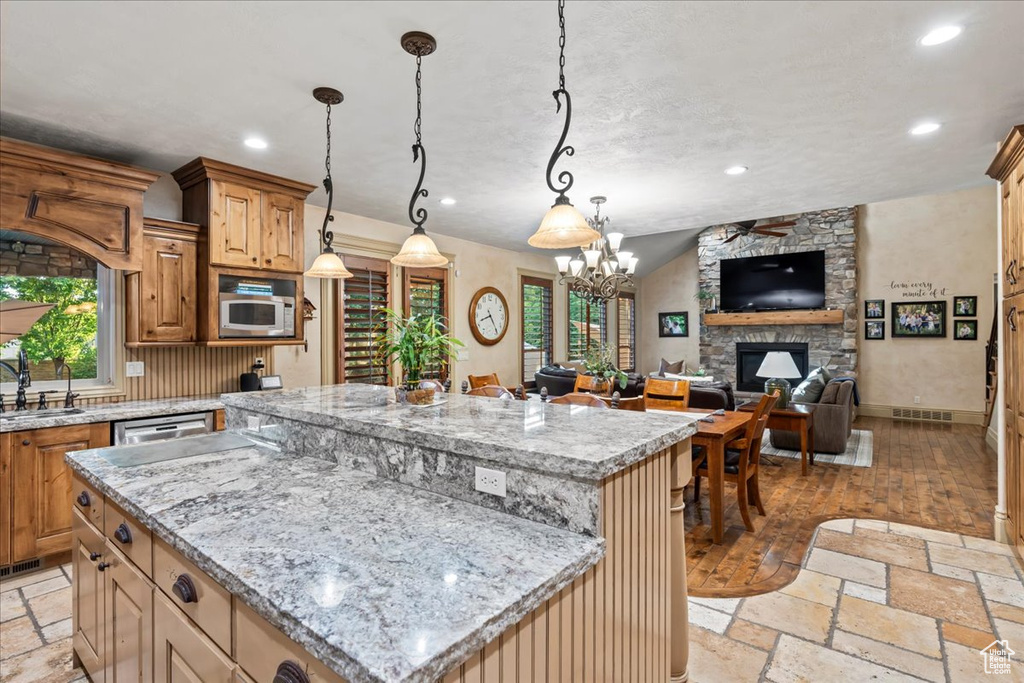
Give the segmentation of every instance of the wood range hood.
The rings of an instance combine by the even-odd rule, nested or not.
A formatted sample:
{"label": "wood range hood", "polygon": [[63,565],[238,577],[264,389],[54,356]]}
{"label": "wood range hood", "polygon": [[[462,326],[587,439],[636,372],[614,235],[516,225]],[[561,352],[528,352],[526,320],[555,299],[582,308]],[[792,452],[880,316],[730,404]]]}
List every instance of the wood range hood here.
{"label": "wood range hood", "polygon": [[78,250],[110,268],[127,271],[139,271],[143,264],[143,193],[160,177],[159,173],[119,163],[86,156],[6,138],[0,138],[0,227],[47,238]]}

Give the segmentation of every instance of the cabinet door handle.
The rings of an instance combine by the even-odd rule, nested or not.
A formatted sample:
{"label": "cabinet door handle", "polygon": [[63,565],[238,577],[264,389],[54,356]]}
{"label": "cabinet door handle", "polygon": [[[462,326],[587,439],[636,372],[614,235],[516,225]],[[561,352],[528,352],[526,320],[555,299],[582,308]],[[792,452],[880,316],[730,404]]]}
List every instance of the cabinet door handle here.
{"label": "cabinet door handle", "polygon": [[252,261],[253,263],[257,263],[258,261],[257,257],[253,256],[255,257],[252,257]]}
{"label": "cabinet door handle", "polygon": [[1007,267],[1006,272],[1006,278],[1008,282],[1012,285],[1017,284],[1017,280],[1016,276],[1014,272],[1016,268],[1017,260],[1013,258]]}
{"label": "cabinet door handle", "polygon": [[1013,332],[1017,332],[1016,318],[1017,314],[1017,310],[1016,306],[1012,306],[1010,310],[1007,315],[1007,321],[1011,331]]}
{"label": "cabinet door handle", "polygon": [[95,562],[97,560],[102,556],[102,554],[97,552],[90,552],[90,560]]}
{"label": "cabinet door handle", "polygon": [[193,582],[187,574],[181,574],[176,579],[172,587],[172,592],[184,603],[198,603],[198,596]]}
{"label": "cabinet door handle", "polygon": [[279,664],[274,678],[272,683],[310,683],[310,679],[308,675],[299,664],[291,660],[285,660]]}
{"label": "cabinet door handle", "polygon": [[97,570],[101,572],[105,571],[105,569],[111,566],[111,564],[106,562],[100,562],[97,566]]}
{"label": "cabinet door handle", "polygon": [[29,446],[31,445],[31,441],[27,439],[26,439],[21,442],[23,446]]}
{"label": "cabinet door handle", "polygon": [[91,500],[89,495],[87,491],[82,491],[78,496],[76,500],[79,505],[83,507],[89,507],[91,504]]}
{"label": "cabinet door handle", "polygon": [[132,536],[130,528],[128,527],[126,523],[122,522],[115,530],[114,535],[115,539],[121,543],[126,545],[132,543]]}
{"label": "cabinet door handle", "polygon": [[271,265],[272,263],[272,259],[268,258],[264,260],[267,265]]}

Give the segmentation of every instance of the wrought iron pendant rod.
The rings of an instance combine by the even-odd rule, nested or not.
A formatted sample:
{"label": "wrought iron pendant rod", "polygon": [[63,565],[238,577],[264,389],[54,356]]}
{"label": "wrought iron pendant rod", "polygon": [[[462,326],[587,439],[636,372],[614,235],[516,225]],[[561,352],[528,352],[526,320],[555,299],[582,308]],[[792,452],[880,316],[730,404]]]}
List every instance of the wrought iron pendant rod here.
{"label": "wrought iron pendant rod", "polygon": [[571,123],[572,107],[570,93],[566,90],[564,73],[566,33],[565,29],[564,8],[565,0],[558,0],[558,10],[560,31],[559,46],[559,87],[551,93],[556,101],[556,113],[561,112],[563,96],[565,101],[566,114],[562,132],[549,160],[547,167],[546,182],[551,191],[557,193],[556,204],[569,203],[566,194],[574,183],[574,178],[571,172],[566,170],[559,173],[557,177],[557,186],[553,177],[555,165],[563,154],[569,157],[573,156],[575,151],[573,147],[565,144]]}

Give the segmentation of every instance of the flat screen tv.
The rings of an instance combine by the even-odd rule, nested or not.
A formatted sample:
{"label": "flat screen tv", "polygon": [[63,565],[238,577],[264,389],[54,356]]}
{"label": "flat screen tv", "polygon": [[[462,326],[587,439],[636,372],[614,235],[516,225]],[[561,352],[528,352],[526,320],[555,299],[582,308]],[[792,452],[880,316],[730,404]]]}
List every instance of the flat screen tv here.
{"label": "flat screen tv", "polygon": [[813,251],[775,255],[720,260],[720,287],[721,309],[728,311],[799,309],[812,309],[823,308],[825,304],[825,251]]}

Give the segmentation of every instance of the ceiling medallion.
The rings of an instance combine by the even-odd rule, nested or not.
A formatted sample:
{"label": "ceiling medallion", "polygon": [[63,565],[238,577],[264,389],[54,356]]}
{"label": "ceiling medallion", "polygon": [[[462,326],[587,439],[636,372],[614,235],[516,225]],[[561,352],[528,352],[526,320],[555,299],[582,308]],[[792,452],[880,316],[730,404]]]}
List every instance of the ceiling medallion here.
{"label": "ceiling medallion", "polygon": [[344,97],[340,91],[329,87],[319,87],[313,90],[314,98],[326,106],[326,153],[325,162],[326,174],[323,184],[328,196],[326,213],[322,227],[319,233],[322,250],[308,270],[303,275],[307,277],[326,279],[345,279],[354,276],[346,267],[342,259],[332,248],[333,232],[327,228],[334,218],[331,212],[333,201],[333,183],[331,173],[331,107],[343,103]]}
{"label": "ceiling medallion", "polygon": [[448,259],[441,254],[423,227],[428,215],[427,209],[414,207],[419,198],[428,196],[428,190],[422,187],[425,176],[426,162],[426,151],[422,144],[421,125],[421,92],[421,62],[423,57],[433,53],[438,45],[432,36],[423,32],[413,31],[402,35],[401,44],[404,50],[416,57],[416,116],[414,125],[415,141],[412,147],[414,163],[420,161],[419,178],[411,197],[408,210],[410,220],[415,227],[412,234],[404,243],[399,253],[390,260],[392,264],[413,268],[439,267],[448,264]]}
{"label": "ceiling medallion", "polygon": [[597,303],[617,298],[624,289],[632,289],[635,285],[633,278],[638,261],[631,252],[621,250],[624,234],[615,232],[605,235],[605,226],[610,222],[609,218],[600,216],[600,206],[607,201],[605,196],[595,196],[590,200],[596,207],[595,217],[586,220],[590,228],[598,235],[597,239],[585,247],[581,247],[581,254],[575,258],[568,256],[557,256],[556,260],[561,277],[559,282],[569,287],[570,291],[592,303]]}
{"label": "ceiling medallion", "polygon": [[557,186],[553,177],[554,167],[561,155],[574,156],[574,147],[564,144],[570,127],[572,110],[571,97],[565,87],[564,69],[566,36],[564,14],[564,0],[558,0],[558,13],[560,30],[559,47],[559,87],[551,93],[556,101],[556,113],[560,111],[564,96],[566,112],[564,127],[547,165],[546,182],[551,191],[557,193],[555,202],[544,217],[537,231],[529,238],[528,243],[532,246],[540,248],[557,249],[587,245],[600,238],[600,234],[590,226],[584,217],[570,202],[566,194],[575,181],[570,171],[563,171],[557,175]]}

